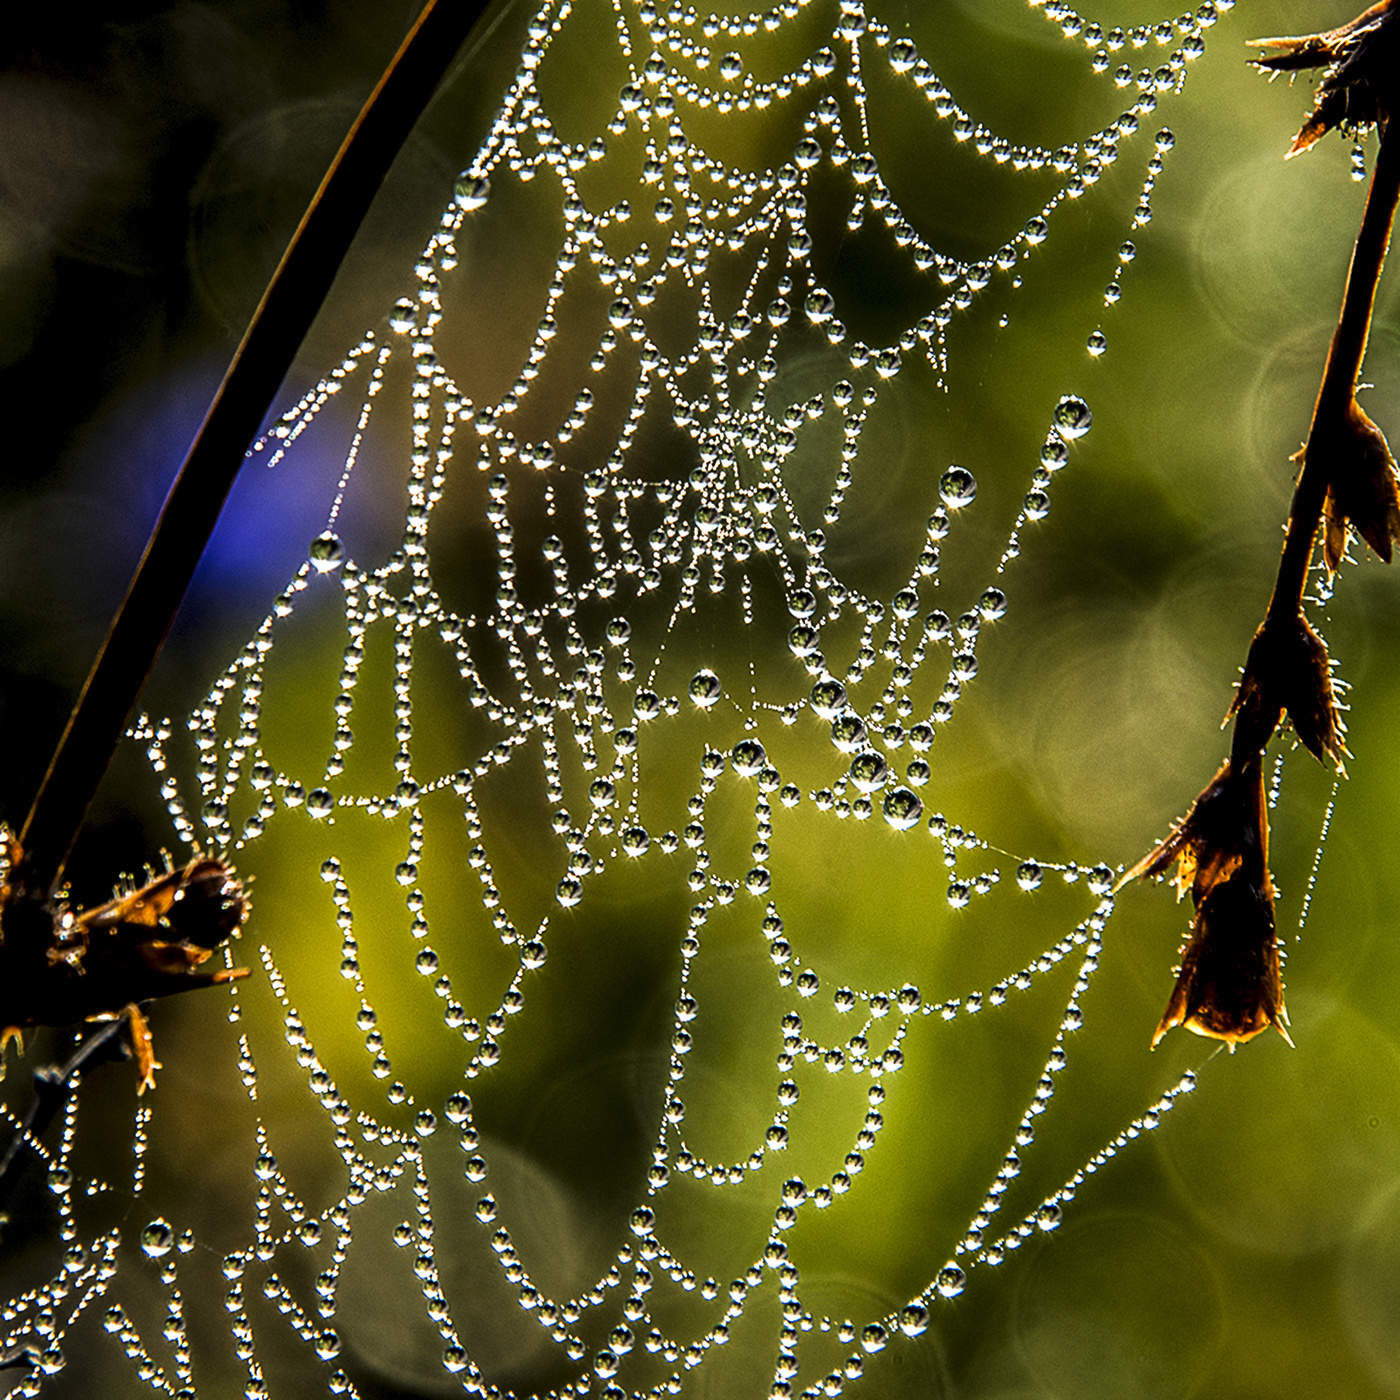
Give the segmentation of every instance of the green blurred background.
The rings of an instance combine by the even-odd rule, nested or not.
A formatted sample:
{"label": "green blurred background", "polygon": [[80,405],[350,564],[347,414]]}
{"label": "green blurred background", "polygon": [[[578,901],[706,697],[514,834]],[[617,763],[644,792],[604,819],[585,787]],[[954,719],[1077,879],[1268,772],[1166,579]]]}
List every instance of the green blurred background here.
{"label": "green blurred background", "polygon": [[[1211,32],[1182,97],[1162,104],[1176,137],[1118,307],[1100,309],[1146,157],[1147,130],[1028,263],[1021,293],[995,286],[952,330],[948,392],[912,370],[897,382],[833,544],[838,569],[878,590],[927,511],[937,471],[956,458],[978,471],[980,499],[946,544],[951,585],[982,578],[1060,392],[1082,393],[1096,418],[1005,585],[1012,608],[980,646],[981,673],[940,746],[925,802],[1018,855],[1130,864],[1186,805],[1222,757],[1221,714],[1271,582],[1288,496],[1364,195],[1338,137],[1288,165],[1280,157],[1310,103],[1307,85],[1268,84],[1244,65],[1246,37],[1326,28],[1350,17],[1349,5],[1240,2]],[[1187,1067],[1201,1064],[1201,1090],[1083,1189],[1058,1232],[972,1280],[921,1341],[872,1359],[863,1389],[872,1396],[1384,1396],[1400,1392],[1400,1046],[1394,1033],[1399,965],[1385,912],[1396,898],[1396,580],[1372,560],[1347,572],[1321,624],[1352,691],[1350,779],[1341,787],[1305,936],[1292,938],[1331,784],[1304,753],[1289,755],[1273,838],[1295,1052],[1271,1035],[1228,1058],[1180,1032],[1147,1055],[1186,915],[1163,889],[1127,891],[1017,1207],[1054,1187]],[[0,362],[7,445],[0,480],[0,710],[10,741],[0,781],[0,815],[18,822],[192,429],[284,240],[355,110],[412,14],[405,4],[247,1],[16,12],[0,43]],[[507,1071],[477,1096],[497,1147],[496,1186],[524,1248],[531,1229],[562,1283],[607,1259],[638,1186],[657,1105],[679,924],[689,900],[674,871],[651,863],[590,893],[557,942]],[[795,1230],[810,1307],[861,1319],[897,1305],[936,1271],[990,1179],[1043,1060],[1068,982],[1062,969],[1014,1015],[911,1032],[908,1070],[891,1080],[885,1133],[849,1203]],[[775,890],[812,963],[859,983],[969,991],[1053,942],[1090,904],[1003,888],[958,922],[943,905],[944,869],[932,842],[818,821],[805,805],[775,831]],[[1126,99],[1087,73],[1086,51],[1018,0],[887,0],[871,9],[917,44],[966,109],[1015,140],[1060,144],[1110,120]],[[510,75],[529,11],[512,8],[410,142],[299,362],[300,388],[326,371],[391,302]],[[313,464],[300,477],[260,470],[241,487],[152,687],[154,709],[187,711],[251,631],[320,524],[326,481]],[[886,179],[918,228],[959,254],[997,247],[1055,185],[963,158],[924,106],[872,82],[872,124]],[[721,1154],[747,1147],[772,1087],[772,1046],[746,1044],[743,1029],[781,1004],[767,962],[735,920],[714,978],[689,1130]],[[539,194],[487,224],[456,293],[462,379],[499,390],[532,318],[555,231]],[[329,1057],[355,1036],[315,928],[319,829],[288,813],[246,862],[259,876],[256,939],[273,947]],[[77,895],[91,900],[169,841],[151,776],[122,755],[71,867]],[[368,1394],[438,1394],[411,1321],[377,1293],[374,1263],[351,1258],[340,1320]],[[923,314],[929,291],[865,233],[822,250],[872,344]],[[724,1277],[771,1209],[771,1191],[745,1188],[720,1209],[682,1185],[663,1198],[668,1238]],[[192,1177],[246,1205],[247,1176],[223,1177],[194,1074],[174,1069],[158,1105],[173,1143],[159,1188],[178,1202]],[[269,719],[285,766],[318,764],[333,680],[311,638],[293,645]],[[773,1322],[757,1305],[729,1348],[700,1367],[687,1394],[763,1394]],[[490,1321],[495,1300],[464,1249],[458,1293],[480,1297],[478,1343],[512,1384],[553,1384],[550,1360]],[[527,900],[546,808],[489,792],[500,874]],[[1385,428],[1400,380],[1395,292],[1387,282],[1376,310],[1364,403]],[[616,84],[601,51],[597,66],[546,74],[561,126],[588,130]],[[721,611],[689,633],[674,666],[741,664],[778,632],[737,639]],[[780,160],[794,137],[779,119],[700,133],[731,160]],[[166,1063],[202,1063],[208,1029],[197,1006],[159,1008]],[[840,1079],[827,1102],[803,1101],[843,1141],[859,1119],[859,1089]],[[139,1391],[109,1337],[80,1352],[111,1395]],[[711,811],[712,845],[743,850],[745,795]],[[293,1139],[306,1092],[292,1074],[262,1105]],[[334,848],[391,864],[384,836],[342,820]],[[442,844],[424,875],[447,908],[459,853]],[[1108,27],[1172,16],[1127,0],[1093,17]],[[421,987],[395,992],[384,952],[384,999],[412,1018]],[[419,1083],[443,1077],[428,1051],[403,1047]],[[366,1094],[374,1087],[348,1047],[339,1074]],[[1082,341],[1101,322],[1110,348],[1092,361]],[[53,1394],[93,1393],[71,1368]],[[372,489],[354,527],[373,539]],[[459,954],[484,980],[491,953]],[[457,586],[482,586],[465,552]],[[490,928],[468,908],[464,938]]]}

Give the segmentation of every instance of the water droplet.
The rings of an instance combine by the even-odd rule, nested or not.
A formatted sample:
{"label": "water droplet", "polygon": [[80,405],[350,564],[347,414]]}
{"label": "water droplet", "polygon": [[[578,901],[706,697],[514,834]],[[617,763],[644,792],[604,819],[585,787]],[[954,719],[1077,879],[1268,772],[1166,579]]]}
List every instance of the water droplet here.
{"label": "water droplet", "polygon": [[1114,882],[1114,872],[1106,865],[1099,864],[1089,869],[1086,873],[1087,884],[1092,893],[1102,896],[1107,894],[1112,890]]}
{"label": "water droplet", "polygon": [[929,1318],[928,1308],[920,1302],[911,1302],[900,1311],[898,1325],[903,1334],[912,1338],[923,1334],[927,1329]]}
{"label": "water droplet", "polygon": [[812,688],[810,695],[810,704],[815,713],[823,719],[832,720],[843,711],[846,705],[846,689],[840,681],[829,677],[818,681]]}
{"label": "water droplet", "polygon": [[621,835],[622,848],[627,855],[635,857],[644,854],[650,846],[650,836],[644,827],[637,825],[632,825],[625,828]]}
{"label": "water droplet", "polygon": [[1021,889],[1029,892],[1037,889],[1041,886],[1043,879],[1043,872],[1041,867],[1035,860],[1025,860],[1018,866],[1017,875],[1017,883]]}
{"label": "water droplet", "polygon": [[977,608],[982,618],[987,621],[997,621],[1005,615],[1007,602],[1004,592],[997,588],[987,588],[979,598]]}
{"label": "water droplet", "polygon": [[455,183],[453,194],[454,200],[458,207],[469,212],[482,207],[488,200],[490,193],[490,182],[486,176],[464,176]]}
{"label": "water droplet", "polygon": [[916,825],[922,817],[923,807],[920,799],[909,787],[899,786],[887,793],[884,799],[882,810],[885,821],[895,830],[907,830]]}
{"label": "water droplet", "polygon": [[968,469],[954,464],[944,472],[939,483],[939,492],[942,499],[949,509],[960,509],[970,505],[976,496],[977,484],[974,476]]}
{"label": "water droplet", "polygon": [[1027,493],[1023,504],[1027,519],[1034,521],[1039,521],[1048,515],[1050,508],[1050,497],[1045,491],[1037,489]]}
{"label": "water droplet", "polygon": [[855,753],[867,743],[867,732],[863,721],[853,713],[846,713],[833,720],[831,726],[831,737],[833,745],[842,753]]}
{"label": "water droplet", "polygon": [[1052,415],[1052,423],[1055,431],[1065,441],[1073,441],[1085,435],[1091,429],[1093,418],[1092,412],[1085,401],[1075,396],[1066,396],[1061,398]]}
{"label": "water droplet", "polygon": [[689,683],[688,692],[691,699],[699,708],[708,709],[720,699],[723,692],[721,683],[715,673],[708,669],[702,669],[695,674]]}
{"label": "water droplet", "polygon": [[329,816],[334,809],[335,801],[331,792],[324,788],[315,788],[308,794],[306,802],[306,809],[309,815],[316,819],[323,819]]}
{"label": "water droplet", "polygon": [[311,542],[308,552],[309,559],[316,571],[323,573],[334,571],[343,564],[343,546],[338,536],[332,532],[324,532]]}
{"label": "water droplet", "polygon": [[849,773],[852,784],[864,793],[871,793],[883,786],[889,771],[888,766],[882,755],[873,750],[865,750],[855,756],[850,765]]}
{"label": "water droplet", "polygon": [[169,1253],[174,1244],[174,1233],[169,1224],[162,1218],[158,1218],[144,1227],[140,1236],[141,1249],[149,1258],[160,1258]]}
{"label": "water droplet", "polygon": [[731,753],[731,762],[735,772],[744,777],[756,776],[766,764],[766,753],[761,743],[753,739],[745,739],[736,744]]}
{"label": "water droplet", "polygon": [[952,1298],[958,1296],[964,1290],[966,1283],[966,1276],[963,1270],[955,1264],[949,1263],[942,1268],[937,1275],[936,1286],[940,1295],[945,1298]]}
{"label": "water droplet", "polygon": [[887,1344],[888,1336],[885,1329],[881,1324],[873,1322],[868,1324],[863,1328],[860,1339],[862,1348],[868,1353],[875,1353],[883,1350]]}

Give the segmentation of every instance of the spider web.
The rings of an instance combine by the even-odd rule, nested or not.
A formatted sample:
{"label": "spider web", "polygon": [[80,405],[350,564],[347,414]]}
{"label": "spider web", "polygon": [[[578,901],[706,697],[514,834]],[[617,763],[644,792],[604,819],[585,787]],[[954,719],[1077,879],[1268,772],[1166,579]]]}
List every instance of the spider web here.
{"label": "spider web", "polygon": [[[1114,1119],[1089,1147],[1045,1143],[1115,914],[1109,860],[1075,852],[1013,792],[993,799],[978,672],[1023,660],[1052,606],[1030,564],[1095,418],[1085,380],[1130,284],[1174,138],[1168,120],[1225,2],[1122,30],[1034,3],[1065,37],[1054,58],[1075,96],[1037,138],[1011,139],[939,73],[936,20],[888,20],[857,0],[717,14],[651,0],[553,0],[538,10],[488,135],[466,164],[402,299],[253,449],[319,531],[254,633],[191,714],[135,724],[182,846],[229,854],[254,884],[255,919],[230,955],[254,976],[199,1000],[200,1050],[170,1054],[156,1095],[130,1105],[76,1094],[52,1140],[26,1144],[45,1164],[50,1227],[14,1264],[4,1340],[39,1353],[11,1393],[38,1395],[98,1363],[137,1393],[738,1394],[928,1393],[951,1300],[1061,1220],[1087,1181],[1194,1087],[1193,1074],[1104,1096]],[[891,1206],[890,1137],[929,1160],[917,1220]],[[1005,438],[961,410],[981,376],[1011,425]],[[996,1043],[998,1093],[959,1071]],[[1064,353],[1030,359],[1014,338],[1023,326]]]}

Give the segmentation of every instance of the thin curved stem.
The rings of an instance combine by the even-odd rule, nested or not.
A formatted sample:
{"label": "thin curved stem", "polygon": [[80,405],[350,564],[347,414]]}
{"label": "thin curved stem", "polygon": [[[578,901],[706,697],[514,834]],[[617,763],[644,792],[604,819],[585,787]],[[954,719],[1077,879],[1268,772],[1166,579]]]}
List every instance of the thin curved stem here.
{"label": "thin curved stem", "polygon": [[489,0],[430,0],[364,105],[297,228],[267,288],[170,491],[131,584],[90,673],[23,826],[23,867],[12,876],[43,895],[57,883],[88,807],[115,752],[130,713],[174,619],[242,463],[388,169]]}
{"label": "thin curved stem", "polygon": [[1381,135],[1377,159],[1349,269],[1343,303],[1331,342],[1302,460],[1303,464],[1290,506],[1287,533],[1267,616],[1279,622],[1301,610],[1309,566],[1323,511],[1328,482],[1321,456],[1310,451],[1315,441],[1338,426],[1350,410],[1365,354],[1376,293],[1389,245],[1400,189],[1400,135],[1388,121]]}

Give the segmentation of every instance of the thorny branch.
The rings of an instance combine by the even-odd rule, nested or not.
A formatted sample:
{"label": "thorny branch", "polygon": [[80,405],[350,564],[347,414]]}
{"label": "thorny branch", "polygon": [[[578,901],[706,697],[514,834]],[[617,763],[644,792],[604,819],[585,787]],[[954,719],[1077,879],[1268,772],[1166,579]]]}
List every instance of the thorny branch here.
{"label": "thorny branch", "polygon": [[1400,478],[1385,436],[1355,401],[1373,309],[1400,195],[1400,130],[1390,125],[1400,73],[1400,0],[1383,0],[1346,25],[1321,34],[1252,41],[1277,53],[1253,61],[1269,73],[1324,67],[1312,111],[1287,154],[1298,155],[1335,127],[1378,127],[1379,150],[1306,443],[1294,459],[1300,464],[1275,585],[1266,614],[1251,643],[1229,716],[1235,720],[1229,757],[1169,836],[1121,878],[1160,877],[1175,860],[1178,896],[1190,887],[1194,920],[1171,999],[1154,1035],[1153,1046],[1176,1025],[1236,1046],[1272,1025],[1289,1041],[1274,917],[1274,890],[1267,862],[1268,830],[1262,771],[1263,752],[1286,714],[1299,741],[1319,760],[1343,772],[1344,730],[1325,644],[1304,615],[1304,593],[1319,534],[1324,568],[1332,575],[1343,559],[1350,529],[1387,563],[1400,539]]}

